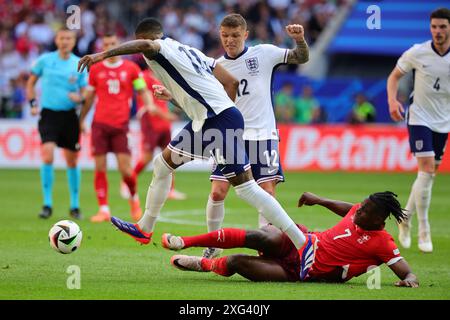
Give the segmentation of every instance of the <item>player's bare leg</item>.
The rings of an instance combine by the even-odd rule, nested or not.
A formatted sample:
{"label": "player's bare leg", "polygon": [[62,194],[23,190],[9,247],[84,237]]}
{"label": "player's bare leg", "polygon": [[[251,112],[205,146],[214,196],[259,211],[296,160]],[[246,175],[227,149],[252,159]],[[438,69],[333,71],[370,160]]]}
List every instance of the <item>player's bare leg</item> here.
{"label": "player's bare leg", "polygon": [[94,158],[95,168],[94,187],[99,207],[99,210],[96,215],[95,215],[90,218],[91,222],[97,223],[110,221],[111,216],[110,211],[108,204],[108,191],[107,168],[107,157],[105,153],[100,155],[95,155]]}
{"label": "player's bare leg", "polygon": [[293,221],[275,198],[270,195],[260,187],[256,183],[253,178],[251,170],[248,170],[228,179],[230,183],[234,186],[237,195],[258,210],[270,223],[284,231],[295,245],[297,249],[301,249],[306,241],[305,235],[299,230]]}
{"label": "player's bare leg", "polygon": [[174,153],[166,147],[161,154],[155,157],[153,175],[152,180],[147,192],[145,211],[143,217],[135,224],[128,223],[116,217],[111,217],[111,222],[120,230],[131,236],[137,241],[143,244],[147,244],[150,242],[157,219],[170,191],[173,171],[180,166],[193,160],[192,158],[179,155]]}
{"label": "player's bare leg", "polygon": [[82,219],[82,215],[80,211],[79,204],[80,191],[81,179],[81,170],[77,167],[78,157],[78,151],[68,150],[70,149],[64,149],[64,154],[67,166],[67,175],[70,197],[70,209],[69,213],[72,218],[77,219]]}
{"label": "player's bare leg", "polygon": [[40,172],[42,192],[43,192],[43,205],[42,210],[39,214],[39,217],[44,219],[49,218],[52,214],[52,207],[53,203],[52,194],[54,178],[54,171],[53,167],[54,155],[54,151],[57,145],[53,142],[47,142],[42,144],[40,149],[41,153],[41,157],[42,163]]}
{"label": "player's bare leg", "polygon": [[136,176],[134,174],[131,165],[131,155],[127,153],[117,153],[116,155],[118,166],[119,172],[121,173],[122,179],[126,185],[128,189],[130,195],[129,199],[130,207],[130,215],[134,221],[138,221],[142,215],[142,211],[140,205],[139,196],[137,192]]}
{"label": "player's bare leg", "polygon": [[215,258],[211,259],[200,257],[180,255],[176,255],[172,257],[171,262],[174,266],[182,270],[204,272],[212,271],[223,276],[230,276],[237,273],[250,280],[255,281],[290,281],[285,271],[273,258],[277,257],[281,257],[287,253],[281,251],[282,245],[282,233],[278,228],[269,225],[257,230],[248,230],[228,228],[202,235],[190,237],[181,237],[164,234],[162,238],[163,246],[170,249],[170,245],[182,244],[184,248],[195,246],[212,246],[224,248],[230,248],[243,247],[253,249],[263,253],[263,257],[243,255],[233,255],[220,258]]}
{"label": "player's bare leg", "polygon": [[214,272],[220,275],[228,277],[236,273],[252,281],[264,281],[285,282],[290,281],[288,275],[281,265],[272,259],[259,256],[252,256],[241,254],[236,254],[234,255],[226,256],[222,258],[208,259],[196,256],[176,255],[171,258],[171,264],[177,268],[184,271],[210,272]]}

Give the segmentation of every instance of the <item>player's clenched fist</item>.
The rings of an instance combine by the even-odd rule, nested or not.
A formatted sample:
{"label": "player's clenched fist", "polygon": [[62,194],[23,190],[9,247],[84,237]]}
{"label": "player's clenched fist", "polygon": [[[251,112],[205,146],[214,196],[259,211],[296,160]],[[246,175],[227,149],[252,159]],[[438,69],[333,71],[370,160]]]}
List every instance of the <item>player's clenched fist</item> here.
{"label": "player's clenched fist", "polygon": [[309,206],[315,205],[319,203],[320,203],[321,198],[318,196],[312,193],[308,192],[304,192],[301,196],[298,202],[298,207],[300,207],[304,205]]}
{"label": "player's clenched fist", "polygon": [[304,40],[304,30],[302,25],[298,24],[290,24],[292,25],[287,25],[285,28],[288,35],[296,41]]}
{"label": "player's clenched fist", "polygon": [[84,72],[82,71],[86,68],[88,72],[90,68],[93,64],[94,64],[103,60],[104,60],[105,57],[103,53],[97,53],[95,54],[87,55],[81,58],[78,63],[78,72]]}

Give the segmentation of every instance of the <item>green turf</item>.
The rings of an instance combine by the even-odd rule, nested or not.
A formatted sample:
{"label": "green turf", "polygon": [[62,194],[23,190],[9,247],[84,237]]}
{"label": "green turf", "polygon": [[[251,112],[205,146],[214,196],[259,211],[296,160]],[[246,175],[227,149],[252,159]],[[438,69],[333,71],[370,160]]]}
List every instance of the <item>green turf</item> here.
{"label": "green turf", "polygon": [[[148,246],[140,246],[127,236],[115,231],[110,224],[93,225],[86,219],[79,223],[84,235],[81,248],[73,254],[65,255],[57,253],[50,248],[46,234],[54,222],[68,218],[68,195],[65,171],[56,171],[53,218],[46,221],[36,218],[41,205],[41,194],[38,170],[0,170],[0,299],[252,299],[450,299],[450,241],[449,237],[450,175],[438,175],[435,181],[431,209],[431,222],[435,252],[427,255],[419,253],[415,235],[411,249],[400,250],[420,280],[420,289],[394,288],[395,275],[385,266],[381,266],[381,289],[368,290],[367,285],[368,275],[363,275],[344,284],[276,283],[253,283],[237,275],[227,278],[210,273],[197,273],[181,272],[171,267],[169,261],[172,253],[161,248],[159,239],[162,232],[189,235],[203,233],[205,229],[203,212],[209,189],[208,174],[179,172],[176,177],[177,188],[188,193],[188,201],[168,201],[164,208],[162,216],[176,222],[159,222],[154,237],[154,243]],[[313,229],[325,229],[338,222],[338,217],[322,208],[309,207],[300,209],[294,207],[301,191],[311,191],[328,197],[355,202],[361,200],[371,192],[389,190],[397,192],[404,205],[415,174],[309,173],[291,173],[287,175],[287,181],[277,189],[278,198],[295,221],[300,222]],[[253,209],[241,201],[231,192],[226,204],[226,226],[256,227],[257,217]],[[97,209],[92,180],[92,171],[83,171],[81,200],[83,213],[87,216],[94,214]],[[115,215],[128,219],[128,203],[120,198],[118,190],[119,178],[117,172],[111,172],[109,176],[110,190],[110,205]],[[66,269],[72,265],[79,266],[81,271],[81,289],[69,290],[66,283],[69,276]],[[145,200],[145,194],[151,174],[147,172],[140,177],[140,198]],[[388,220],[387,228],[396,238],[397,234],[394,220]],[[201,249],[192,248],[184,251],[188,254],[201,254]],[[414,236],[417,223],[414,218]],[[236,249],[228,252],[242,252]]]}

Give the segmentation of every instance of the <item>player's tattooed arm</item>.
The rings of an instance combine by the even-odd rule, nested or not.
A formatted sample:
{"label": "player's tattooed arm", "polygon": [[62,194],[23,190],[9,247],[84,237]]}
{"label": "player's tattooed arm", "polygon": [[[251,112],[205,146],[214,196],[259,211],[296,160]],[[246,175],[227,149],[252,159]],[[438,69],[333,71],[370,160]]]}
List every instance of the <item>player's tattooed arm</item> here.
{"label": "player's tattooed arm", "polygon": [[140,40],[134,40],[123,43],[116,47],[112,49],[98,53],[84,56],[79,60],[78,67],[78,71],[82,72],[86,67],[88,71],[92,65],[105,59],[116,56],[132,54],[140,53],[144,54],[147,58],[151,59],[160,51],[160,46],[157,42],[150,40],[138,39]]}
{"label": "player's tattooed arm", "polygon": [[302,26],[298,24],[293,24],[295,25],[290,25],[286,26],[286,31],[289,36],[296,41],[296,48],[288,50],[287,64],[301,64],[306,63],[309,59],[309,48],[304,38],[304,31]]}

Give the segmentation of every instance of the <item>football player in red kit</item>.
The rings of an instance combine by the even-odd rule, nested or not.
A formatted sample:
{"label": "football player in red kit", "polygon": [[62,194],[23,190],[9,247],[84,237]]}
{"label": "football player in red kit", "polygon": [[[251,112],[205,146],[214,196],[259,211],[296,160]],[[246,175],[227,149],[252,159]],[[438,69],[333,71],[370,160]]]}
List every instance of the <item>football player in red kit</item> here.
{"label": "football player in red kit", "polygon": [[[138,96],[137,101],[138,111],[137,116],[140,120],[141,134],[141,139],[142,155],[134,167],[133,173],[137,178],[150,162],[153,158],[155,149],[158,147],[162,150],[171,142],[171,122],[178,120],[178,116],[170,111],[168,106],[168,102],[160,99],[154,99],[155,108],[150,112],[145,106],[143,99]],[[154,76],[150,69],[144,64],[142,74],[150,93],[154,91],[153,86],[162,85]],[[186,195],[183,193],[174,189],[174,178],[172,178],[172,186],[167,199],[182,200],[186,199]],[[123,198],[127,199],[131,196],[124,180],[122,182],[120,191]]]}
{"label": "football player in red kit", "polygon": [[[90,218],[92,222],[110,221],[110,210],[108,204],[108,185],[106,173],[107,165],[107,153],[112,152],[116,155],[118,168],[130,192],[131,217],[136,221],[140,219],[142,212],[136,187],[136,179],[131,166],[131,156],[128,144],[128,128],[133,90],[137,91],[140,96],[145,100],[145,104],[149,109],[153,108],[151,97],[141,73],[139,66],[133,62],[117,57],[112,57],[91,67],[89,74],[89,84],[86,97],[80,116],[80,127],[84,130],[84,120],[91,107],[96,95],[97,97],[92,125],[91,140],[92,151],[95,161],[95,173],[94,184],[100,211]],[[117,46],[119,41],[116,35],[109,34],[102,37],[104,50]]]}
{"label": "football player in red kit", "polygon": [[[206,234],[192,237],[183,237],[166,234],[162,236],[163,247],[173,250],[178,250],[190,247],[207,247],[230,248],[244,247],[258,250],[260,256],[234,255],[211,259],[181,255],[172,256],[171,262],[174,266],[182,270],[205,272],[211,271],[224,276],[230,276],[237,273],[253,281],[312,281],[345,282],[368,271],[370,267],[386,263],[400,279],[395,286],[417,287],[419,283],[406,261],[402,257],[392,237],[384,228],[386,218],[392,214],[399,223],[405,218],[404,212],[392,191],[373,193],[361,203],[355,204],[323,198],[311,193],[304,193],[299,200],[298,206],[322,205],[343,218],[337,225],[323,232],[310,232],[302,225],[297,226],[309,237],[317,237],[317,247],[313,249],[305,248],[306,254],[301,253],[301,257],[288,237],[276,227],[268,225],[258,230],[249,231],[240,229],[226,228]],[[308,269],[303,266],[304,259],[313,261]]]}

